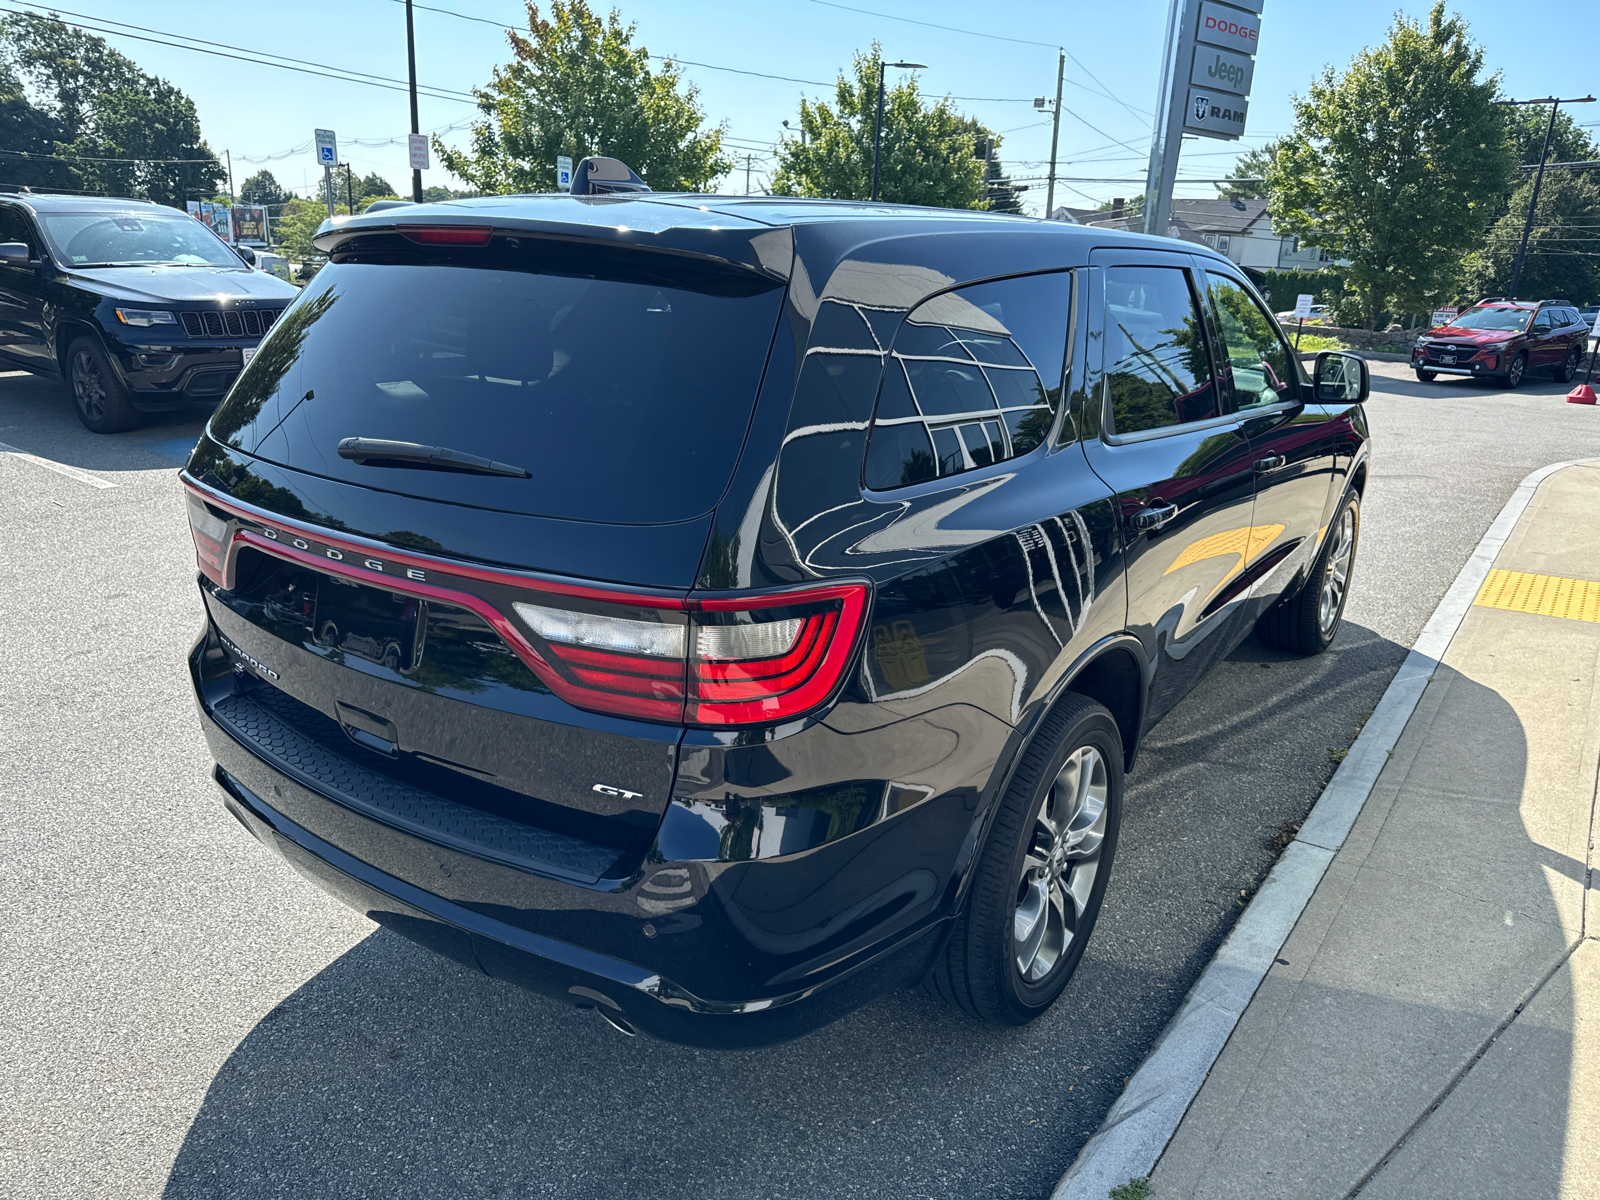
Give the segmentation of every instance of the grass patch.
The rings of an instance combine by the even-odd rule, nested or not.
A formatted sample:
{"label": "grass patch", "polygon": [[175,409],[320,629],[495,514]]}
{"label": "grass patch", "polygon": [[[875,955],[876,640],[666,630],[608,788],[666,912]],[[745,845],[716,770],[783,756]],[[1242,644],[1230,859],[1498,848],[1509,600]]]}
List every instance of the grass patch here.
{"label": "grass patch", "polygon": [[1348,755],[1350,749],[1346,748],[1328,748],[1327,752],[1330,760],[1335,764],[1342,763]]}
{"label": "grass patch", "polygon": [[1151,1195],[1150,1183],[1147,1177],[1134,1177],[1124,1184],[1111,1188],[1109,1194],[1109,1200],[1147,1200]]}
{"label": "grass patch", "polygon": [[1342,344],[1337,338],[1322,334],[1308,333],[1301,335],[1298,341],[1298,350],[1303,351],[1309,351],[1338,350],[1344,348]]}

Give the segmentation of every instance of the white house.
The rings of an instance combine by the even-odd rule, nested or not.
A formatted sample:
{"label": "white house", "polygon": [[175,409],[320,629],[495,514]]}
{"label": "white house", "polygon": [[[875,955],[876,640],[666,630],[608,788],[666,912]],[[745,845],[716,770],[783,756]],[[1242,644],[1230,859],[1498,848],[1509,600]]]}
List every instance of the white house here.
{"label": "white house", "polygon": [[[1259,269],[1286,269],[1318,270],[1336,261],[1317,247],[1300,247],[1297,238],[1275,232],[1265,199],[1232,198],[1206,199],[1174,198],[1167,236],[1205,244],[1244,267]],[[1140,229],[1140,218],[1126,214],[1123,199],[1114,199],[1110,211],[1065,209],[1067,216],[1078,223],[1118,229]]]}

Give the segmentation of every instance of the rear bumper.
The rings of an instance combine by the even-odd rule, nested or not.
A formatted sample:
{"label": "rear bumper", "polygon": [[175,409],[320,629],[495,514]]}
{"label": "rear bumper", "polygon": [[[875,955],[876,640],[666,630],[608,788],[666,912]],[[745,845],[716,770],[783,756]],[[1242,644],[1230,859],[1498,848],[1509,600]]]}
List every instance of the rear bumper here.
{"label": "rear bumper", "polygon": [[[867,938],[839,946],[827,968],[793,971],[794,957],[764,959],[743,936],[750,918],[738,909],[740,873],[718,875],[724,865],[697,861],[650,863],[630,880],[600,880],[589,886],[513,869],[403,830],[338,802],[266,762],[229,733],[200,696],[198,709],[228,809],[251,833],[314,884],[382,925],[477,970],[575,1006],[605,1009],[608,1017],[668,1041],[728,1049],[786,1041],[834,1020],[887,990],[914,984],[924,973],[946,927],[939,904],[879,927]],[[786,867],[776,862],[731,864],[778,876]],[[678,981],[686,976],[720,987],[695,990]]]}

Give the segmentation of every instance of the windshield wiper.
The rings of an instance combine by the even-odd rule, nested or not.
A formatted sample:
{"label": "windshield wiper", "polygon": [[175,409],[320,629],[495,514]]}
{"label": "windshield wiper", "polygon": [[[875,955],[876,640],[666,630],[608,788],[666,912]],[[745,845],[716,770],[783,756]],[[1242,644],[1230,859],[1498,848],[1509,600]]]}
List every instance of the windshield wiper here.
{"label": "windshield wiper", "polygon": [[403,441],[353,437],[341,440],[337,448],[339,456],[362,465],[386,467],[408,467],[525,478],[531,478],[531,473],[523,468],[446,448]]}

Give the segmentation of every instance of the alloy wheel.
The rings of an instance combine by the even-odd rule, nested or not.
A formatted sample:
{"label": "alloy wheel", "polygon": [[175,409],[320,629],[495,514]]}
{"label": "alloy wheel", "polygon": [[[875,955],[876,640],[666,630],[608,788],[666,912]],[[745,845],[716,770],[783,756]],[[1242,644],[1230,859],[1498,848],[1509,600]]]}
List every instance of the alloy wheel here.
{"label": "alloy wheel", "polygon": [[1341,516],[1323,579],[1319,602],[1319,628],[1325,640],[1331,635],[1340,616],[1347,586],[1354,546],[1355,515],[1353,508],[1347,506]]}
{"label": "alloy wheel", "polygon": [[1013,955],[1018,972],[1026,983],[1037,986],[1056,968],[1076,935],[1098,875],[1107,824],[1108,780],[1105,760],[1094,746],[1080,746],[1066,759],[1035,814],[1031,839],[1023,861],[1013,920]]}
{"label": "alloy wheel", "polygon": [[1525,360],[1520,354],[1513,358],[1507,369],[1507,386],[1514,389],[1520,385],[1525,369]]}
{"label": "alloy wheel", "polygon": [[74,356],[72,366],[72,383],[75,399],[81,412],[90,423],[97,423],[104,420],[106,415],[106,391],[99,365],[88,351],[81,351]]}

